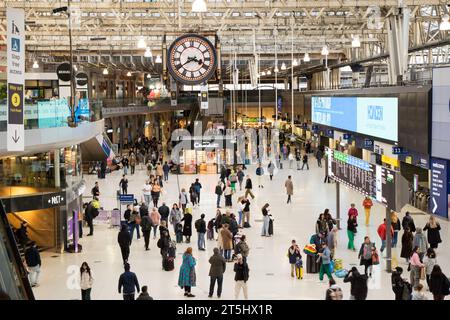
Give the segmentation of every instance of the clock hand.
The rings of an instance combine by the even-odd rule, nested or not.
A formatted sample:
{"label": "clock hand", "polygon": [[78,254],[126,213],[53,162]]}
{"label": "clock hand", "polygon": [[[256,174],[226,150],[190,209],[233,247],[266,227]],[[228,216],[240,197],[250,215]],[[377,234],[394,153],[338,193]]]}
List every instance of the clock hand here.
{"label": "clock hand", "polygon": [[188,57],[186,62],[181,65],[183,66],[193,61],[194,61],[192,57]]}

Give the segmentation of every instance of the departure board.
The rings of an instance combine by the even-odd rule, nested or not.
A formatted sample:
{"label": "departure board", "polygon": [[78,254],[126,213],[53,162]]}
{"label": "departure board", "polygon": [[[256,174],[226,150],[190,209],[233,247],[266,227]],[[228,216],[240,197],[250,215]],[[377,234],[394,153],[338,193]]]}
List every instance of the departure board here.
{"label": "departure board", "polygon": [[328,163],[327,162],[329,176],[336,181],[366,196],[368,196],[381,203],[389,208],[395,208],[395,171],[386,168],[378,165],[372,164],[363,160],[338,151],[326,148]]}

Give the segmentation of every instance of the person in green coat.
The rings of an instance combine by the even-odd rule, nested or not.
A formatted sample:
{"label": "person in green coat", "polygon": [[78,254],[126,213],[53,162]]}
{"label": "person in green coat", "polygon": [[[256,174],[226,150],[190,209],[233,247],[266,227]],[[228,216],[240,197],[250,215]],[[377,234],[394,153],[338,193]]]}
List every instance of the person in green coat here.
{"label": "person in green coat", "polygon": [[182,264],[180,268],[178,284],[185,291],[184,295],[187,297],[196,297],[191,292],[191,288],[196,286],[196,271],[195,273],[196,259],[192,255],[192,247],[188,247],[183,255],[183,260]]}

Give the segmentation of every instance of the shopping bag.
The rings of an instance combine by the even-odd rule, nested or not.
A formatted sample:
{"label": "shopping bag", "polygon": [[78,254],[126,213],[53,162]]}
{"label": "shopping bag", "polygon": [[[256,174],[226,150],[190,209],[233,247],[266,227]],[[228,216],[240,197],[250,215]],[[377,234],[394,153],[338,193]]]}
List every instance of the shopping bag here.
{"label": "shopping bag", "polygon": [[374,252],[373,250],[372,257],[372,265],[378,265],[379,263],[379,256],[376,250]]}
{"label": "shopping bag", "polygon": [[426,268],[422,267],[420,269],[420,280],[425,280],[426,278],[426,274],[425,269]]}

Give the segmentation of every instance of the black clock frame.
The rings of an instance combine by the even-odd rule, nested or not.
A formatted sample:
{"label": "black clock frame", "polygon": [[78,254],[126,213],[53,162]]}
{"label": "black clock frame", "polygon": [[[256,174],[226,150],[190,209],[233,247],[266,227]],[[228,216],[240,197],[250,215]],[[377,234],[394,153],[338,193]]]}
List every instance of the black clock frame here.
{"label": "black clock frame", "polygon": [[[196,34],[189,33],[191,34],[185,34],[175,39],[170,46],[167,52],[167,68],[171,76],[178,82],[187,85],[197,85],[206,82],[214,75],[217,68],[217,52],[215,47],[206,37]],[[177,72],[173,69],[171,61],[172,61],[172,57],[171,53],[174,48],[175,44],[184,39],[184,38],[193,37],[198,38],[207,43],[212,49],[214,60],[213,66],[209,72],[206,77],[201,80],[187,80],[182,78],[178,76]]]}

